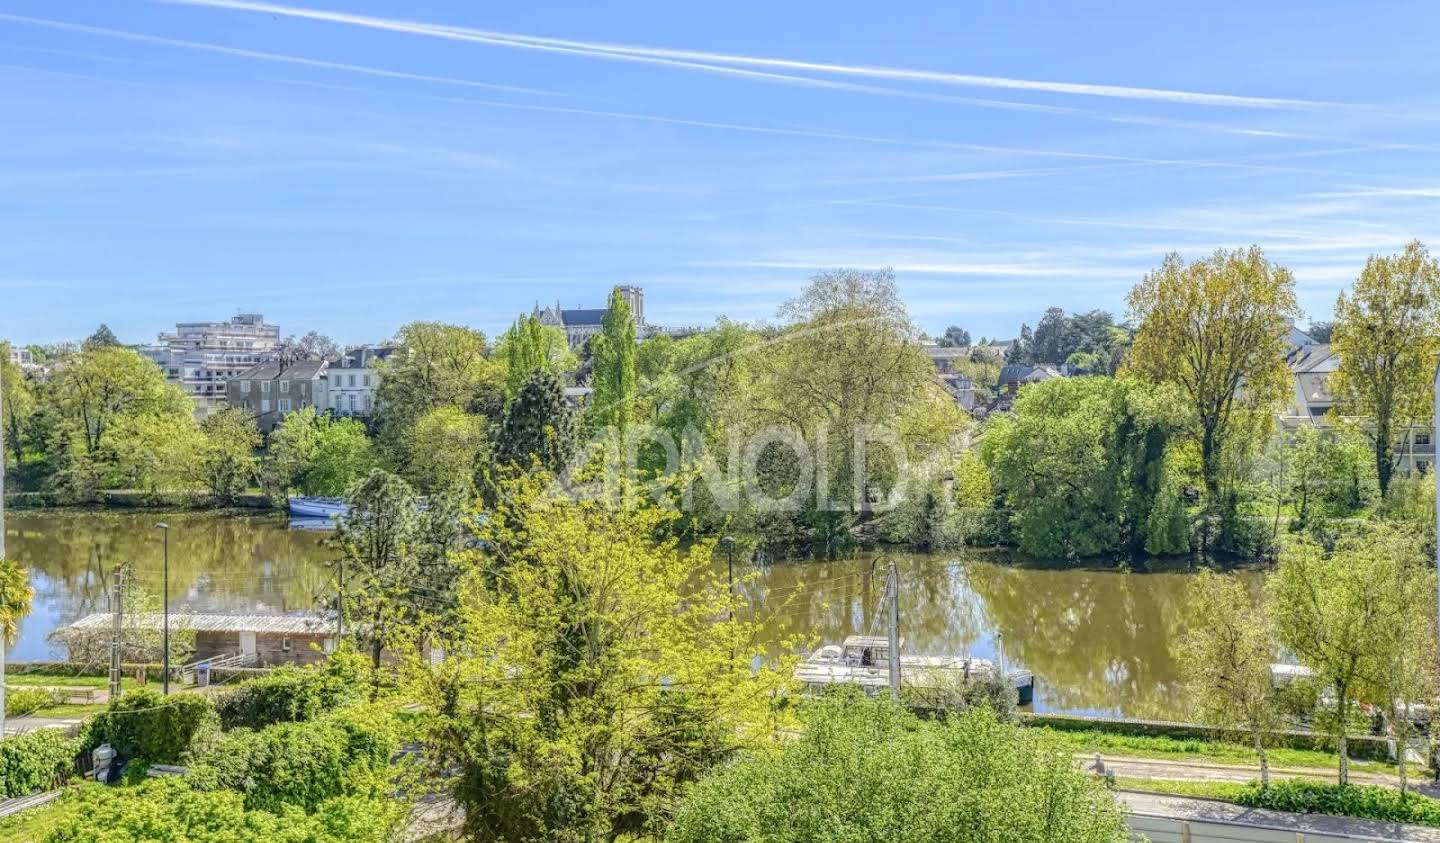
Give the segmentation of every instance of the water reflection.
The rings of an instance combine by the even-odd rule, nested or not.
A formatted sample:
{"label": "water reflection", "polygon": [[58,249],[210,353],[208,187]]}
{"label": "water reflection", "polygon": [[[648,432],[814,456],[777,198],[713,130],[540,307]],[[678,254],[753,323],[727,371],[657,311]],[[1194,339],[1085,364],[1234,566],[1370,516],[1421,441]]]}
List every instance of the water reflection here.
{"label": "water reflection", "polygon": [[[1024,667],[1036,673],[1038,709],[1175,719],[1184,715],[1171,648],[1183,624],[1184,572],[1128,573],[1105,570],[1056,570],[1024,566],[980,552],[944,556],[892,555],[901,573],[901,625],[906,651],[925,654],[973,654]],[[290,611],[314,608],[317,598],[335,593],[325,533],[291,529],[284,517],[167,513],[162,518],[171,525],[171,605],[195,611]],[[160,594],[161,544],[154,512],[10,512],[8,550],[31,568],[37,593],[35,613],[23,623],[14,659],[58,657],[43,639],[54,627],[108,607],[107,575],[120,562],[129,560],[149,593]],[[837,562],[797,562],[737,570],[763,621],[764,637],[756,649],[805,651],[852,634],[884,634],[884,564],[869,556]],[[1258,588],[1258,575],[1237,573]]]}
{"label": "water reflection", "polygon": [[63,655],[44,640],[50,631],[87,614],[108,609],[110,574],[121,563],[130,563],[134,581],[158,600],[162,587],[162,537],[153,525],[162,520],[170,524],[170,592],[173,611],[282,612],[314,608],[316,599],[333,591],[331,570],[323,564],[333,554],[322,545],[324,534],[290,530],[285,518],[266,516],[220,516],[212,514],[67,511],[12,511],[7,514],[7,552],[30,568],[36,595],[33,614],[22,623],[19,642],[10,650],[15,659],[49,659]]}

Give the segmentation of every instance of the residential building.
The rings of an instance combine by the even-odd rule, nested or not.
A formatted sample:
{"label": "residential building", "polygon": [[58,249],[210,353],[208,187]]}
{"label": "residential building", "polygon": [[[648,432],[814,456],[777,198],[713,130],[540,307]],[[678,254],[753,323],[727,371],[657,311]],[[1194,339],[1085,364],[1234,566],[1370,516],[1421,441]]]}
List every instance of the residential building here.
{"label": "residential building", "polygon": [[33,368],[36,364],[33,352],[28,348],[11,345],[9,347],[9,361],[13,364],[23,369]]}
{"label": "residential building", "polygon": [[1060,372],[1048,365],[1032,364],[1010,364],[1002,367],[997,382],[997,394],[1015,395],[1022,385],[1062,376]]}
{"label": "residential building", "polygon": [[[600,332],[603,318],[607,312],[607,308],[573,309],[562,309],[557,301],[555,306],[541,309],[536,305],[533,313],[540,318],[542,324],[564,329],[570,347],[577,349],[583,346],[590,337]],[[644,293],[642,287],[622,285],[617,288],[628,305],[637,330],[637,336],[644,337],[647,333],[644,311]]]}
{"label": "residential building", "polygon": [[242,371],[227,383],[227,398],[229,405],[254,413],[260,431],[267,436],[291,412],[314,406],[318,412],[323,412],[328,408],[327,381],[328,362],[324,361],[306,360],[284,366],[278,361],[265,362]]}
{"label": "residential building", "polygon": [[972,350],[967,347],[955,347],[926,344],[923,348],[924,353],[936,368],[940,382],[955,399],[960,406],[968,412],[974,413],[981,408],[982,402],[970,377],[958,371],[956,362],[969,360]]}
{"label": "residential building", "polygon": [[[193,660],[200,661],[237,657],[237,666],[271,666],[287,664],[311,664],[321,662],[336,647],[337,625],[335,618],[311,612],[282,615],[260,614],[220,614],[173,612],[167,617],[170,628],[195,634]],[[66,647],[70,662],[85,662],[103,658],[115,617],[113,613],[98,613],[86,616],[56,631],[55,638]],[[159,612],[126,618],[128,627],[159,631],[166,620]]]}
{"label": "residential building", "polygon": [[196,419],[201,419],[226,405],[227,382],[251,367],[271,359],[280,345],[280,330],[278,326],[267,324],[262,314],[239,314],[224,322],[178,323],[174,332],[160,334],[156,344],[137,348],[139,352],[157,363],[170,381],[180,386],[196,402]]}
{"label": "residential building", "polygon": [[[1280,414],[1279,422],[1282,430],[1293,431],[1304,425],[1327,426],[1333,423],[1335,399],[1329,388],[1329,378],[1339,367],[1339,359],[1329,344],[1320,343],[1292,326],[1290,333],[1291,348],[1287,358],[1293,381],[1293,400]],[[1427,424],[1396,431],[1395,451],[1398,471],[1405,473],[1430,471],[1434,466],[1436,455],[1431,426]]]}
{"label": "residential building", "polygon": [[326,374],[327,403],[323,407],[337,415],[346,416],[368,417],[374,414],[380,374],[377,364],[395,351],[393,347],[384,346],[378,347],[365,346],[349,349],[336,360],[330,361]]}

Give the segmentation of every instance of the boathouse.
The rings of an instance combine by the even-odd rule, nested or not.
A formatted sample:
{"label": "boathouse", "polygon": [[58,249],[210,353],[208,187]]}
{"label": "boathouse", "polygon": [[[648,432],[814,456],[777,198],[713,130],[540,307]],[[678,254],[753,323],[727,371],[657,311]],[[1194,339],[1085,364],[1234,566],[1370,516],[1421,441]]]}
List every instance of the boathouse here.
{"label": "boathouse", "polygon": [[[279,615],[259,614],[170,613],[170,631],[193,632],[195,643],[193,659],[197,661],[238,656],[237,663],[259,667],[289,664],[307,664],[321,661],[336,647],[336,620],[313,613]],[[95,613],[82,618],[54,633],[55,640],[66,646],[71,661],[90,661],[96,656],[87,642],[107,641],[115,619],[113,613]],[[159,632],[163,625],[162,613],[126,616],[123,620],[124,628]]]}

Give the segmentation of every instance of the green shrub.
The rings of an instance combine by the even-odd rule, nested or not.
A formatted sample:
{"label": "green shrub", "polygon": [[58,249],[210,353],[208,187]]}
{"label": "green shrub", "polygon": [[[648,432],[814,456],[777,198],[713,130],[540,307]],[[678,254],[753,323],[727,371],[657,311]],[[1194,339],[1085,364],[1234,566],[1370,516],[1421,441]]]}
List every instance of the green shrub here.
{"label": "green shrub", "polygon": [[1387,787],[1364,785],[1341,785],[1299,780],[1282,780],[1265,787],[1253,783],[1241,791],[1234,801],[1244,806],[1302,813],[1328,814],[1386,821],[1440,826],[1440,800],[1409,793],[1403,795],[1397,790]]}
{"label": "green shrub", "polygon": [[91,843],[102,838],[107,843],[149,843],[156,840],[177,843],[364,843],[385,843],[404,815],[405,805],[397,800],[344,797],[323,801],[312,814],[293,807],[274,813],[245,809],[243,795],[229,791],[203,792],[192,788],[181,778],[152,779],[134,788],[85,788],[68,797],[62,817],[46,839],[46,843]]}
{"label": "green shrub", "polygon": [[357,674],[350,660],[338,657],[321,669],[303,669],[292,666],[281,667],[264,676],[245,682],[215,702],[223,729],[243,728],[260,729],[275,723],[310,720],[363,698],[365,686],[363,677]]}
{"label": "green shrub", "polygon": [[243,793],[247,809],[277,811],[289,806],[312,810],[328,799],[343,795],[382,796],[386,770],[397,743],[392,719],[363,709],[307,722],[283,722],[258,731],[240,728],[222,735],[191,765],[189,779],[198,790],[228,789]]}
{"label": "green shrub", "polygon": [[7,688],[5,700],[5,716],[10,717],[17,717],[26,715],[43,708],[49,707],[63,702],[63,698],[58,692],[37,688],[21,688],[13,689]]}
{"label": "green shrub", "polygon": [[27,795],[67,781],[75,772],[75,761],[80,749],[79,742],[54,729],[40,729],[24,735],[0,741],[0,796],[10,798]]}
{"label": "green shrub", "polygon": [[108,710],[91,719],[82,737],[82,750],[87,752],[102,743],[109,743],[124,759],[142,759],[151,763],[175,764],[180,762],[199,734],[218,728],[218,718],[208,697],[193,693],[180,693],[167,697],[148,689],[139,689],[111,702]]}

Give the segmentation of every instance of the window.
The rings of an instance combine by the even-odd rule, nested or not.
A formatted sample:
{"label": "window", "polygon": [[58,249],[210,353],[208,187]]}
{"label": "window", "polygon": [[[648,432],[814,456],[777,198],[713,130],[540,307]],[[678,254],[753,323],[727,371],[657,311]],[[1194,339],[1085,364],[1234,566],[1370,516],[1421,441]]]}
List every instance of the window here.
{"label": "window", "polygon": [[280,380],[280,392],[283,394],[288,394],[290,391],[290,387],[291,383],[287,380]]}
{"label": "window", "polygon": [[370,395],[366,394],[364,398],[364,408],[367,415],[372,409],[372,399]]}
{"label": "window", "polygon": [[349,411],[353,414],[356,408],[356,398],[354,394],[349,394]]}
{"label": "window", "polygon": [[362,376],[363,386],[367,388],[371,386],[371,376],[367,374]]}
{"label": "window", "polygon": [[281,641],[281,650],[284,652],[288,652],[292,650],[292,640],[288,637],[283,637]]}
{"label": "window", "polygon": [[260,410],[261,414],[270,412],[270,400],[267,398],[262,398],[260,402]]}
{"label": "window", "polygon": [[356,377],[354,374],[350,374],[348,380],[348,386],[352,388],[356,387]]}
{"label": "window", "polygon": [[267,380],[261,382],[261,393],[267,396],[270,392],[271,383]]}
{"label": "window", "polygon": [[1415,444],[1418,446],[1427,446],[1431,444],[1431,434],[1427,433],[1417,433],[1415,437]]}
{"label": "window", "polygon": [[291,401],[287,398],[281,398],[278,402],[278,409],[280,413],[288,413],[291,409]]}
{"label": "window", "polygon": [[239,386],[239,390],[242,395],[248,395],[251,390],[251,382],[247,380],[245,381],[240,381]]}

